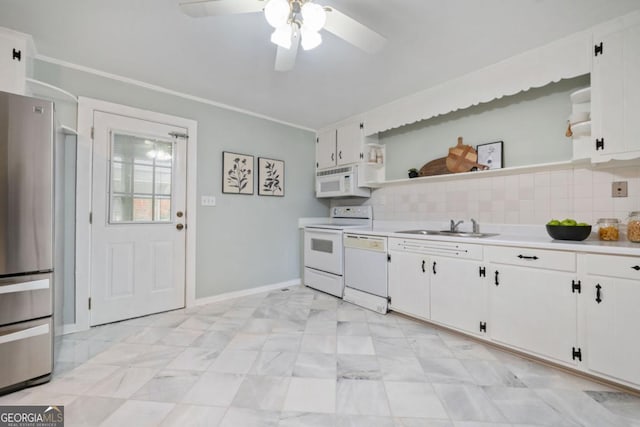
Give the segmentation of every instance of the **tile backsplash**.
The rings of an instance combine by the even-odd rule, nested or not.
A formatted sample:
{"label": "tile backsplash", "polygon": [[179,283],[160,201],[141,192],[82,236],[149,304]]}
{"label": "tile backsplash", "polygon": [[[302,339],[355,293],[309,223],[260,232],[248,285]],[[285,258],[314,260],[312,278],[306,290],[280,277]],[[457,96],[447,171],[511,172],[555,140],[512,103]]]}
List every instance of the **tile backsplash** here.
{"label": "tile backsplash", "polygon": [[[613,217],[625,221],[630,211],[640,210],[640,166],[601,167],[568,167],[564,169],[550,169],[496,176],[475,176],[463,179],[420,181],[389,185],[373,191],[371,198],[361,203],[373,206],[375,220],[410,221],[445,221],[451,218],[463,219],[474,218],[482,223],[505,224],[543,224],[552,219],[574,218],[579,221],[595,224],[599,217]],[[611,186],[614,181],[628,181],[628,198],[612,198]],[[345,202],[335,199],[331,205],[338,205]]]}

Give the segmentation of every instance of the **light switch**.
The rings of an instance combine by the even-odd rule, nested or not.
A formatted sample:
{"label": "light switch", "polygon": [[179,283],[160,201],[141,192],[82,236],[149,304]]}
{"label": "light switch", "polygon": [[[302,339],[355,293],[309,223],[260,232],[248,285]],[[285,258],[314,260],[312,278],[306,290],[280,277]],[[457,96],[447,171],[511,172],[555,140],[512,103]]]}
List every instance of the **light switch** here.
{"label": "light switch", "polygon": [[201,205],[204,206],[216,206],[216,197],[214,196],[201,196]]}

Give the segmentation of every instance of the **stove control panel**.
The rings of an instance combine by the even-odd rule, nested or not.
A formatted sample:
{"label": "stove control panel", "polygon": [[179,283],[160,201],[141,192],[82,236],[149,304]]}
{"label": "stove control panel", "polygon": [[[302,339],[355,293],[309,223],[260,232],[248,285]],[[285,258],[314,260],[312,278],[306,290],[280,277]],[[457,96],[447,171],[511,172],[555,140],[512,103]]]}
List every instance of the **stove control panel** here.
{"label": "stove control panel", "polygon": [[372,219],[372,206],[340,206],[332,208],[331,213],[331,218],[353,218]]}

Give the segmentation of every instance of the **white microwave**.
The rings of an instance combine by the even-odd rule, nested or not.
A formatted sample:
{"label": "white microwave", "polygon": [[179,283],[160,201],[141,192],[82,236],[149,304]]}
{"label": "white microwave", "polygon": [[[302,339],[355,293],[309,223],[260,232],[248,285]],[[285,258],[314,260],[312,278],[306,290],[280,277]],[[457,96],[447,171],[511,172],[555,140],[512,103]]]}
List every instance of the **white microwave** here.
{"label": "white microwave", "polygon": [[339,197],[370,197],[371,189],[358,186],[358,165],[352,165],[328,170],[318,171],[316,174],[316,197],[320,198]]}

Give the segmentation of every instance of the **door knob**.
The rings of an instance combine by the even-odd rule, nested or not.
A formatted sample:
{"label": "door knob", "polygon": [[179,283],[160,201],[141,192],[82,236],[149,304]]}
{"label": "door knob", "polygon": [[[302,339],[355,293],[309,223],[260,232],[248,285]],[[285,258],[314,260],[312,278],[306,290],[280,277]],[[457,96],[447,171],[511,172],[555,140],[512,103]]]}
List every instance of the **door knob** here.
{"label": "door knob", "polygon": [[177,230],[179,230],[179,231],[183,230],[184,226],[183,224],[179,223],[176,226]]}
{"label": "door knob", "polygon": [[177,217],[180,218],[183,216],[183,212],[181,211],[177,211],[176,214]]}

